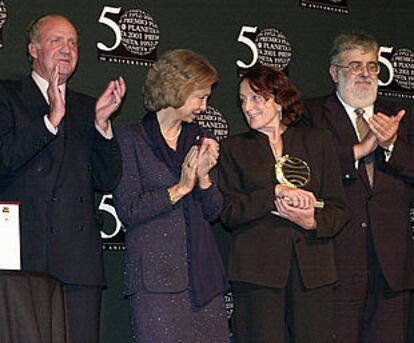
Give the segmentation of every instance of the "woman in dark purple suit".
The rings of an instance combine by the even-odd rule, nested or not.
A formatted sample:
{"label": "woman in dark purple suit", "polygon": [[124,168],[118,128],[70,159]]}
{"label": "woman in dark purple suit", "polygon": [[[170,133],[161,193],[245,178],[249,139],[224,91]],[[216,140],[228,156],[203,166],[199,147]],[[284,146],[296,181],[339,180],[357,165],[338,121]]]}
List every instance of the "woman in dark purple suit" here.
{"label": "woman in dark purple suit", "polygon": [[145,106],[150,112],[146,114],[141,123],[121,128],[116,131],[123,157],[123,177],[114,195],[117,212],[126,229],[126,254],[124,291],[128,298],[134,337],[138,342],[181,342],[185,343],[204,342],[230,342],[223,295],[228,288],[222,264],[209,222],[217,218],[222,206],[222,197],[217,187],[215,167],[218,156],[218,143],[208,136],[192,121],[206,108],[212,85],[217,81],[217,72],[205,59],[189,50],[172,50],[162,55],[149,71],[144,87]]}

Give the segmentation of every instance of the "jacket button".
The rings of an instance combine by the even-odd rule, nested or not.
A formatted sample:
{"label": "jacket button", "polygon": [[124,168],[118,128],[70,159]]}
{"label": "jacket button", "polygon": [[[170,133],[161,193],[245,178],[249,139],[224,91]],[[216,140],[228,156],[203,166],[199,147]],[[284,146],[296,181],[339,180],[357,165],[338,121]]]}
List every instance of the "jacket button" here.
{"label": "jacket button", "polygon": [[361,224],[361,228],[365,228],[364,229],[368,227],[368,224],[366,222],[362,222]]}
{"label": "jacket button", "polygon": [[350,174],[345,174],[344,177],[346,179],[350,179],[351,175],[350,177]]}
{"label": "jacket button", "polygon": [[52,233],[54,232],[54,227],[52,226],[49,227],[49,232]]}

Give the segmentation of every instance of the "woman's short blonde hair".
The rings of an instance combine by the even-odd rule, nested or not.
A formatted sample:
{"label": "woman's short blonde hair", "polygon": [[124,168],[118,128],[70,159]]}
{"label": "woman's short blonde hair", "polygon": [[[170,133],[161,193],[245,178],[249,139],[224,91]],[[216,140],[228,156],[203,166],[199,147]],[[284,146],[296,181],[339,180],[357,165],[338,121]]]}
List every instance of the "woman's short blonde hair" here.
{"label": "woman's short blonde hair", "polygon": [[188,97],[193,91],[210,87],[218,80],[218,75],[216,70],[205,58],[190,50],[182,49],[176,49],[168,51],[161,55],[148,72],[143,88],[144,104],[147,110],[156,112],[167,107],[179,108],[183,105]]}

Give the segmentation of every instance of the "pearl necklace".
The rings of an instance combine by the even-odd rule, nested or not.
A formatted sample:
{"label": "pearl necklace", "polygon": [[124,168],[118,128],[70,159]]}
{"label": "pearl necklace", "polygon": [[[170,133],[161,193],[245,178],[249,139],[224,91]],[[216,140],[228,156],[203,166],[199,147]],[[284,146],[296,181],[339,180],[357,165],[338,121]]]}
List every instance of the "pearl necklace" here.
{"label": "pearl necklace", "polygon": [[182,126],[181,125],[177,132],[173,137],[168,137],[164,134],[162,130],[161,129],[161,133],[165,140],[169,141],[173,141],[177,139],[180,134],[182,130]]}

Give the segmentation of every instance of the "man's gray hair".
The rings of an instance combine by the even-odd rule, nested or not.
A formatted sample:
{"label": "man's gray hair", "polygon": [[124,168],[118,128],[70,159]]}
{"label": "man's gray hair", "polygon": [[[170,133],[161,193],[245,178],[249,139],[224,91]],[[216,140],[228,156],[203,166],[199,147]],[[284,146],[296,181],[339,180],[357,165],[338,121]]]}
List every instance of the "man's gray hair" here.
{"label": "man's gray hair", "polygon": [[340,64],[342,55],[346,51],[354,49],[360,49],[365,52],[369,52],[371,51],[377,54],[379,50],[379,45],[376,39],[368,34],[362,33],[350,33],[346,34],[341,34],[337,36],[334,40],[332,48],[330,54],[330,61],[331,65]]}

